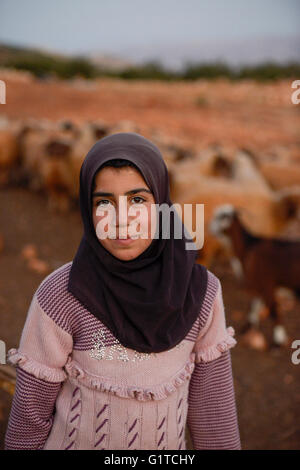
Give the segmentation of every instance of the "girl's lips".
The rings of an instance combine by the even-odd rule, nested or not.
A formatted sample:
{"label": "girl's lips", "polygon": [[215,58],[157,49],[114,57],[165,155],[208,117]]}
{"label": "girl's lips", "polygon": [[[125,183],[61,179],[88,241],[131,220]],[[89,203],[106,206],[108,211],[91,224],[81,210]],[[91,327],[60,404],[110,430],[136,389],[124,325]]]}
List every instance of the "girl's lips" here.
{"label": "girl's lips", "polygon": [[132,238],[131,239],[128,235],[127,238],[123,239],[118,238],[114,239],[115,242],[122,245],[127,245],[135,241],[136,240]]}

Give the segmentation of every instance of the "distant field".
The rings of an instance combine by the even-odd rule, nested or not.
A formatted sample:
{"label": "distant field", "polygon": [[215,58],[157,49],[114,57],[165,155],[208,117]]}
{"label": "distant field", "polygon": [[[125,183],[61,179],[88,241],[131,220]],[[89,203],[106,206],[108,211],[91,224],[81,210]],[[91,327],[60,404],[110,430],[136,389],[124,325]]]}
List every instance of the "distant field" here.
{"label": "distant field", "polygon": [[121,120],[132,120],[138,124],[145,135],[155,128],[169,137],[175,136],[196,147],[203,148],[212,143],[219,143],[247,148],[254,151],[264,152],[280,147],[300,149],[300,105],[294,105],[291,101],[292,88],[290,80],[261,84],[252,81],[230,82],[225,80],[172,83],[153,81],[125,81],[105,78],[92,81],[79,79],[71,81],[27,79],[20,80],[17,73],[4,74],[0,72],[0,79],[5,80],[7,88],[7,104],[1,106],[0,112],[11,118],[44,117],[53,120],[68,118],[81,122],[90,119],[101,119],[111,124]]}

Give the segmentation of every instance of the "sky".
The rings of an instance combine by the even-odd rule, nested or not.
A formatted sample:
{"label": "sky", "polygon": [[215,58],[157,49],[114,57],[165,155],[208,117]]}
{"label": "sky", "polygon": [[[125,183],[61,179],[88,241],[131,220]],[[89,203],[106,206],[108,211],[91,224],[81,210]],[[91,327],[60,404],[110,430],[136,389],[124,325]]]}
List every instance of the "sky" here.
{"label": "sky", "polygon": [[202,40],[227,40],[248,38],[299,35],[300,0],[151,0],[25,0],[0,0],[0,41],[17,45],[40,47],[48,50],[74,54],[97,51],[105,53],[122,54],[143,47],[189,43],[197,43]]}

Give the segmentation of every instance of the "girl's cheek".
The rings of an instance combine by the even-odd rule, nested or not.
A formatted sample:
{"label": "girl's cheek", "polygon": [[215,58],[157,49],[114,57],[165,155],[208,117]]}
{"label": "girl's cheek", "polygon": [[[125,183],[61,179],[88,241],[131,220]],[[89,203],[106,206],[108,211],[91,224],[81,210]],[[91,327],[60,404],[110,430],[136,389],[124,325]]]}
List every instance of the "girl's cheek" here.
{"label": "girl's cheek", "polygon": [[115,211],[107,209],[100,209],[97,211],[95,211],[94,222],[95,229],[98,239],[115,238],[116,236]]}
{"label": "girl's cheek", "polygon": [[[155,215],[151,213],[151,207],[147,207],[147,209],[142,215],[140,219],[141,229],[140,228],[141,231],[147,239],[152,239],[152,235],[154,235],[156,226],[156,219]],[[151,232],[152,229],[152,234]]]}
{"label": "girl's cheek", "polygon": [[155,205],[151,203],[148,209],[148,230],[149,238],[153,239],[155,234],[157,223],[157,218],[156,220],[157,214],[157,210]]}
{"label": "girl's cheek", "polygon": [[[151,204],[147,205],[139,205],[139,207],[131,206],[127,214],[129,236],[146,239],[151,239],[153,234],[155,233],[156,223],[156,213],[151,210]],[[94,211],[94,225],[97,236],[99,239],[114,238],[116,237],[116,212],[113,207],[104,209],[97,206]]]}
{"label": "girl's cheek", "polygon": [[129,210],[129,216],[131,219],[129,226],[129,232],[130,236],[136,236],[145,239],[151,238],[151,210],[150,206],[143,205],[136,208]]}

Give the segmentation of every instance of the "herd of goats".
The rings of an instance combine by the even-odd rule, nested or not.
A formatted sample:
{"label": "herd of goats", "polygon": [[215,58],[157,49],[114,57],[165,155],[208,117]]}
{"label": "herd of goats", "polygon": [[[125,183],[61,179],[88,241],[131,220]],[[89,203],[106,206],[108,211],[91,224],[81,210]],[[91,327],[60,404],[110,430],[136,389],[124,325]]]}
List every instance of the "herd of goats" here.
{"label": "herd of goats", "polygon": [[[300,295],[300,159],[289,162],[281,155],[266,155],[258,157],[246,149],[237,149],[230,151],[216,145],[198,151],[184,145],[175,139],[167,138],[155,130],[147,135],[160,149],[169,171],[171,200],[179,204],[204,204],[204,245],[199,251],[198,261],[209,268],[221,258],[229,262],[235,275],[244,283],[253,299],[248,316],[248,327],[258,329],[260,319],[266,310],[274,323],[272,344],[281,346],[290,343],[283,322],[282,310],[279,305],[279,291],[296,298]],[[4,188],[10,185],[25,186],[35,191],[40,191],[45,194],[51,210],[68,211],[78,203],[80,169],[85,155],[96,141],[110,134],[118,132],[140,132],[139,127],[132,121],[122,121],[112,125],[99,121],[90,121],[79,125],[69,120],[54,122],[33,119],[9,120],[3,117],[0,121],[0,187]],[[187,217],[183,220],[188,229],[193,231],[194,222]]]}

